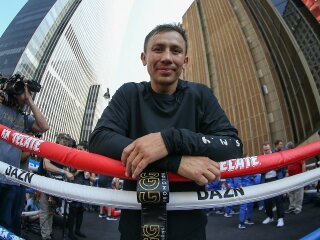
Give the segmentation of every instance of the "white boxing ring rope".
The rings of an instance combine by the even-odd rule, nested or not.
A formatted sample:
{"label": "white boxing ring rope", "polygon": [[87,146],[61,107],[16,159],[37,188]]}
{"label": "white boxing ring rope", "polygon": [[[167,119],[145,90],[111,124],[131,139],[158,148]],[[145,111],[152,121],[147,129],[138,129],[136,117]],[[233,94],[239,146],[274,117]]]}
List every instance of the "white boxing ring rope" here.
{"label": "white boxing ring rope", "polygon": [[[266,199],[292,191],[314,182],[320,178],[320,168],[319,168],[273,182],[242,188],[243,194],[238,191],[232,189],[227,192],[229,190],[222,190],[203,192],[170,192],[170,201],[167,205],[167,210],[179,210],[198,209],[234,205]],[[11,166],[0,161],[0,174],[4,175],[11,180],[21,184],[46,193],[76,201],[84,202],[104,206],[111,206],[122,209],[141,209],[141,205],[137,201],[137,196],[135,191],[114,190],[88,186],[65,182],[29,173],[29,179],[24,178],[28,172]]]}

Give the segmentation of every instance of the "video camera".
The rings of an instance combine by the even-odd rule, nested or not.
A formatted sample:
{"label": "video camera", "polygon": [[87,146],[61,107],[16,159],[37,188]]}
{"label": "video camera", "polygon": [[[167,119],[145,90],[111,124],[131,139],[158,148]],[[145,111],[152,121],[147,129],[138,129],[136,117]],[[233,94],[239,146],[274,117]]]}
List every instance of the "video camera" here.
{"label": "video camera", "polygon": [[26,82],[27,86],[30,92],[39,92],[41,89],[41,85],[37,82],[34,80],[28,80],[19,74],[15,74],[13,75],[9,78],[4,76],[0,73],[0,88],[2,91],[0,94],[4,99],[3,104],[8,104],[13,95],[20,95],[24,93],[25,89],[24,88]]}

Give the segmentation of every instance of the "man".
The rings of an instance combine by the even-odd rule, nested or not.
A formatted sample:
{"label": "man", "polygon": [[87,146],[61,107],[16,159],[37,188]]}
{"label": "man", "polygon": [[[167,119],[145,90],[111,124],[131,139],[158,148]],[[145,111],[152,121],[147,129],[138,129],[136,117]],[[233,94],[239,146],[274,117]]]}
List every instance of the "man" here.
{"label": "man", "polygon": [[283,150],[283,141],[281,140],[276,140],[274,143],[274,152],[279,152]]}
{"label": "man", "polygon": [[[286,213],[292,213],[297,214],[301,213],[304,194],[304,187],[303,187],[288,193],[289,199],[289,203],[290,201],[289,207]],[[292,176],[306,171],[306,165],[304,160],[297,162],[289,165],[288,168],[287,175],[285,176]],[[295,147],[293,142],[289,142],[285,145],[287,149],[292,149]]]}
{"label": "man", "polygon": [[[112,184],[114,177],[110,176],[108,176],[100,174],[98,178],[98,185],[101,189],[102,188],[112,189]],[[100,206],[99,217],[100,218],[105,218],[110,221],[114,221],[118,220],[117,218],[112,216],[112,207],[107,207],[107,216],[105,213],[105,206]]]}
{"label": "man", "polygon": [[[69,233],[70,238],[75,238],[73,233],[78,236],[86,239],[86,235],[80,230],[82,225],[83,219],[83,214],[85,210],[85,203],[78,202],[76,201],[72,201],[69,205],[68,225]],[[86,185],[90,186],[90,180],[95,180],[95,174],[91,174],[90,172],[79,170],[69,167],[71,173],[73,173],[74,177],[74,183],[84,185]],[[88,145],[87,141],[82,141],[75,147],[79,150],[84,151],[88,151]]]}
{"label": "man", "polygon": [[[40,110],[34,103],[27,83],[24,83],[24,85],[20,91],[12,88],[4,90],[5,91],[0,90],[0,124],[4,125],[19,132],[31,132],[36,133],[41,132],[45,132],[49,129],[48,124]],[[21,227],[21,216],[25,199],[24,187],[11,181],[6,179],[3,175],[0,175],[0,225],[17,235],[20,235]],[[22,151],[19,149],[1,140],[0,141],[0,161],[4,162],[20,169],[20,161],[22,158]],[[26,106],[30,107],[31,111],[33,115],[27,115],[22,111]],[[21,80],[13,76],[12,82]],[[4,93],[7,94],[8,98],[5,102]]]}
{"label": "man", "polygon": [[[142,171],[158,170],[171,171],[192,180],[192,182],[170,184],[170,191],[185,191],[204,190],[204,185],[219,178],[219,164],[215,162],[242,156],[242,145],[237,135],[237,130],[232,126],[209,88],[201,84],[192,83],[179,79],[182,71],[188,62],[187,51],[187,40],[185,31],[178,25],[165,24],[157,26],[146,36],[144,44],[144,52],[140,54],[143,65],[147,67],[151,82],[131,83],[124,84],[115,94],[103,114],[90,138],[89,145],[89,151],[121,160],[126,168],[126,176],[137,178]],[[204,210],[192,210],[188,211],[168,211],[168,239],[206,239],[205,230],[207,219]],[[140,228],[141,228],[140,211],[122,210],[119,226],[122,240],[127,240],[141,239]],[[124,190],[136,190],[136,181],[124,181]]]}
{"label": "man", "polygon": [[[277,227],[283,227],[284,225],[284,208],[283,201],[284,203],[283,196],[281,195],[270,199],[266,199],[265,202],[265,207],[267,218],[261,223],[266,224],[268,224],[274,221],[273,216],[273,210],[272,210],[274,202],[275,202],[276,207],[277,211],[277,216],[278,220],[277,223]],[[261,183],[265,183],[275,181],[284,177],[284,173],[283,169],[280,169],[276,170],[272,170],[262,174],[261,179]],[[269,143],[265,143],[264,145],[263,143],[263,154],[271,154],[272,152],[271,147]]]}
{"label": "man", "polygon": [[[246,229],[246,224],[248,225],[252,225],[255,223],[251,220],[251,216],[253,211],[253,207],[254,203],[252,202],[248,202],[250,203],[245,203],[240,205],[239,216],[239,223],[238,228],[242,230],[245,229]],[[244,176],[240,177],[239,183],[241,188],[250,186],[254,185],[254,176],[252,175],[247,175],[249,176]]]}
{"label": "man", "polygon": [[[41,235],[43,240],[51,240],[52,238],[53,213],[56,207],[57,207],[57,203],[58,199],[54,197],[48,195],[44,193],[41,193],[40,202],[40,219]],[[46,176],[54,179],[63,181],[65,176],[67,180],[74,180],[74,175],[64,168],[64,166],[58,163],[53,162],[46,158],[44,158],[43,161],[43,166],[42,166],[45,171]],[[68,147],[72,147],[73,141],[69,134],[59,133],[56,139],[56,143]],[[68,236],[71,240],[77,239],[73,234],[74,233],[69,233]]]}

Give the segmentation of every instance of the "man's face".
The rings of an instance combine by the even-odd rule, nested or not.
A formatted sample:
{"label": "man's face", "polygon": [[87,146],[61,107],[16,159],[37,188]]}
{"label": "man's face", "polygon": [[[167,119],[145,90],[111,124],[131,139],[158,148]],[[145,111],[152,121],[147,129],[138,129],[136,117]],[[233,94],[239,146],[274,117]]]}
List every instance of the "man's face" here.
{"label": "man's face", "polygon": [[159,33],[151,37],[148,42],[146,48],[146,52],[141,53],[141,59],[144,66],[147,66],[148,72],[149,73],[153,90],[160,93],[168,93],[170,94],[174,92],[176,87],[177,81],[184,67],[188,63],[188,58],[186,55],[186,44],[183,38],[179,33],[174,31]]}
{"label": "man's face", "polygon": [[278,150],[279,150],[283,148],[283,142],[281,141],[274,147]]}
{"label": "man's face", "polygon": [[263,145],[263,152],[264,154],[268,154],[272,153],[272,152],[271,148],[269,144],[265,145]]}
{"label": "man's face", "polygon": [[27,95],[24,93],[23,93],[19,95],[14,95],[15,98],[17,103],[18,103],[18,105],[22,107],[26,104],[27,100]]}

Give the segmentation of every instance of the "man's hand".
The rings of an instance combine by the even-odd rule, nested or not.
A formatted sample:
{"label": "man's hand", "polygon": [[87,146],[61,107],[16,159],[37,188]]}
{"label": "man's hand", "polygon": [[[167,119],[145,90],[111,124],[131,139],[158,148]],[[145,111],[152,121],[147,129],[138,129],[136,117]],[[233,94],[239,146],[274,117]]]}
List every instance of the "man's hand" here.
{"label": "man's hand", "polygon": [[149,134],[137,139],[125,148],[122,153],[121,160],[124,166],[126,166],[126,176],[130,178],[131,174],[133,178],[136,178],[149,164],[162,158],[168,155],[168,151],[167,150],[160,132],[156,132],[158,133],[153,133]]}
{"label": "man's hand", "polygon": [[216,180],[220,177],[220,165],[216,162],[206,157],[196,156],[182,156],[179,168],[178,170],[178,174],[187,178],[195,181],[198,185],[202,186],[207,184],[209,182]]}

